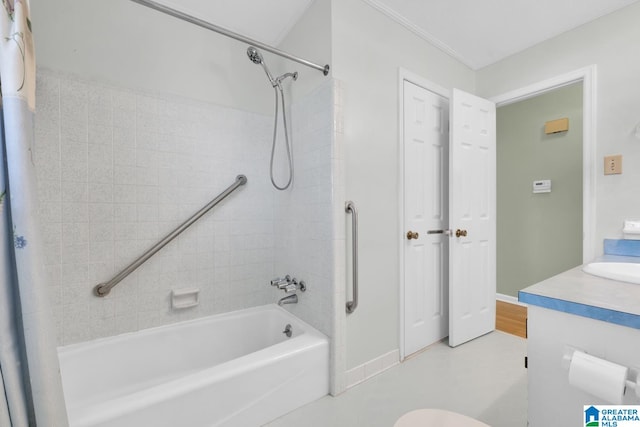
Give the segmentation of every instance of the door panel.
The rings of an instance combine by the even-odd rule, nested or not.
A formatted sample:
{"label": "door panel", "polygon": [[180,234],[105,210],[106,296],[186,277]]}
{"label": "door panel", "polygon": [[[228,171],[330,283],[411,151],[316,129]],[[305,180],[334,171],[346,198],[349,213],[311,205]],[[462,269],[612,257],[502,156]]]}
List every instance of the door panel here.
{"label": "door panel", "polygon": [[496,171],[495,105],[491,102],[456,89],[453,89],[451,101],[451,137],[449,158],[450,170],[449,177],[450,197],[449,224],[454,233],[458,229],[466,231],[466,235],[452,235],[449,250],[449,345],[456,346],[495,329],[496,253],[495,248],[496,220],[495,215],[496,207]]}
{"label": "door panel", "polygon": [[[412,83],[404,81],[404,114],[403,122],[404,136],[404,245],[404,287],[405,291],[404,308],[404,328],[405,356],[413,353],[445,337],[448,330],[448,292],[446,286],[448,278],[448,237],[442,234],[428,234],[429,230],[446,229],[448,219],[448,107],[448,100]],[[405,237],[408,231],[417,232],[420,237],[410,240]]]}

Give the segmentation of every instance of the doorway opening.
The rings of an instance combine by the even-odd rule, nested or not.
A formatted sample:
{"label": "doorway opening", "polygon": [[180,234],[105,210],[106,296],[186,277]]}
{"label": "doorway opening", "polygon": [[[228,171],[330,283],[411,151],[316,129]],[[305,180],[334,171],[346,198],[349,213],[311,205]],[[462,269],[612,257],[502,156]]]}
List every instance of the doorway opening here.
{"label": "doorway opening", "polygon": [[595,160],[596,138],[596,65],[586,67],[549,79],[491,98],[498,108],[519,102],[573,84],[582,83],[582,227],[583,231],[582,250],[582,263],[590,261],[595,257],[595,179],[596,167]]}
{"label": "doorway opening", "polygon": [[[496,235],[497,263],[497,293],[500,299],[517,299],[518,292],[526,287],[582,264],[583,227],[582,222],[583,150],[582,146],[583,116],[582,82],[580,81],[521,101],[497,108],[497,142],[496,146],[497,164],[497,231]],[[561,129],[547,129],[545,123],[562,123]]]}

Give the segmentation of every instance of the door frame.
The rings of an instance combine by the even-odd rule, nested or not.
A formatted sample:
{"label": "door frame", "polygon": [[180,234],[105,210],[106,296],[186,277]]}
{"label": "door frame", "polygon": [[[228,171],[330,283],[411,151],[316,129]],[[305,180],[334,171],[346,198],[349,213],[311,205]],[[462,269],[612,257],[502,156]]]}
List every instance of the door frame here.
{"label": "door frame", "polygon": [[[596,190],[595,181],[597,168],[596,163],[596,123],[597,66],[594,64],[492,97],[487,98],[495,103],[497,108],[531,98],[577,82],[582,82],[583,86],[583,263],[591,261],[595,257],[596,249],[595,235],[596,215]],[[404,200],[404,130],[403,126],[404,112],[404,80],[410,82],[450,100],[450,91],[406,69],[399,67],[398,72],[398,126],[399,144],[398,155],[398,177],[399,189],[398,194],[399,218],[398,222],[399,298],[399,348],[400,362],[405,360],[404,323],[404,299],[405,295],[404,282],[404,253],[402,249],[404,242],[403,236]]]}
{"label": "door frame", "polygon": [[398,229],[399,291],[399,354],[401,363],[406,358],[404,333],[405,329],[404,314],[405,283],[404,264],[405,260],[403,247],[404,243],[404,153],[404,128],[403,124],[404,116],[404,81],[407,81],[444,98],[450,101],[450,90],[442,87],[410,71],[400,67],[398,73],[398,132],[399,136],[398,161],[398,176],[399,188],[398,193],[399,213]]}
{"label": "door frame", "polygon": [[595,258],[596,248],[595,236],[596,216],[596,190],[595,181],[597,168],[596,163],[596,119],[597,65],[591,65],[520,88],[489,99],[495,103],[497,108],[528,99],[574,83],[582,82],[583,86],[583,257],[583,263],[589,262]]}

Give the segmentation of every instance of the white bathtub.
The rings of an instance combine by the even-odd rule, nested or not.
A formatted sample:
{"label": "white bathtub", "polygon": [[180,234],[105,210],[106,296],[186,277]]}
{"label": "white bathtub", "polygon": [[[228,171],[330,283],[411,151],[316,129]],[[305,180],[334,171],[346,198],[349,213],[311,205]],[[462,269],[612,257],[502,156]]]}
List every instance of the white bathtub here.
{"label": "white bathtub", "polygon": [[[91,426],[142,427],[258,426],[329,393],[329,345],[327,337],[276,305],[268,305],[92,341],[58,348],[64,393],[71,427]],[[293,334],[290,339],[282,332],[287,324],[292,325]]]}

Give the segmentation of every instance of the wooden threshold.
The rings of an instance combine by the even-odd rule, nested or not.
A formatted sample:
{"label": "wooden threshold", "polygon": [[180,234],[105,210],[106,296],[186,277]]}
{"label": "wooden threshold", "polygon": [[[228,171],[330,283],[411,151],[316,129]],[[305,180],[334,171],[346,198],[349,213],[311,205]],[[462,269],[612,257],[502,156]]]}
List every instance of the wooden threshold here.
{"label": "wooden threshold", "polygon": [[504,332],[524,338],[526,337],[527,307],[502,301],[496,301],[496,329]]}

